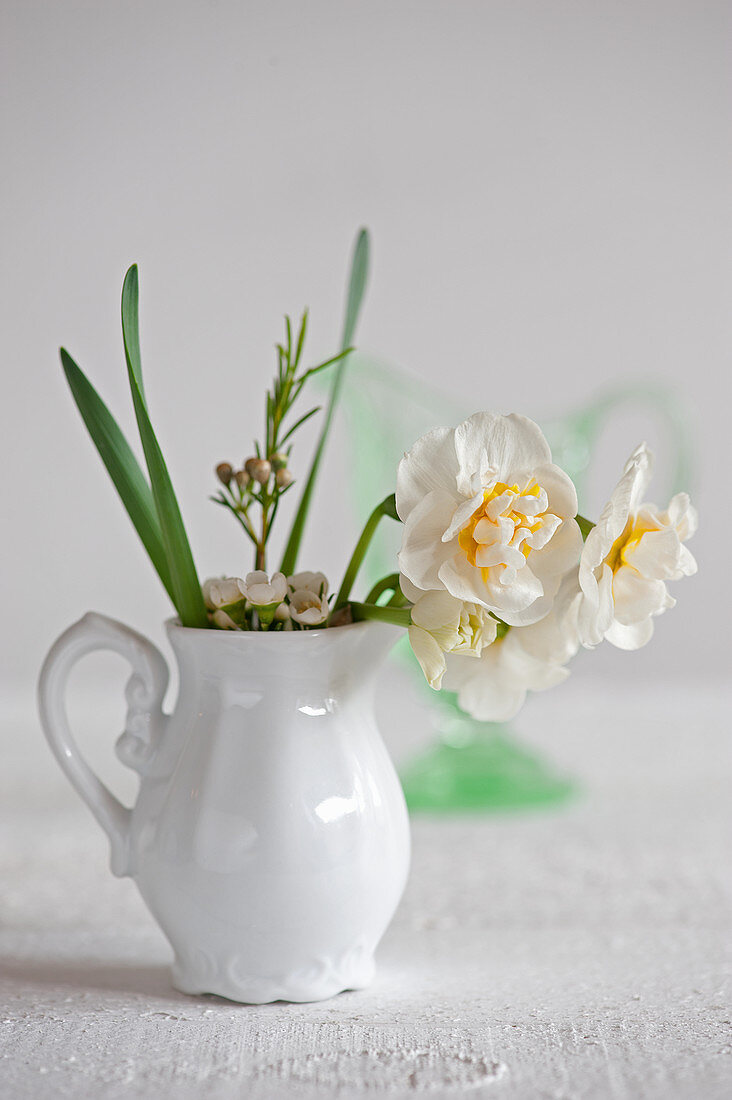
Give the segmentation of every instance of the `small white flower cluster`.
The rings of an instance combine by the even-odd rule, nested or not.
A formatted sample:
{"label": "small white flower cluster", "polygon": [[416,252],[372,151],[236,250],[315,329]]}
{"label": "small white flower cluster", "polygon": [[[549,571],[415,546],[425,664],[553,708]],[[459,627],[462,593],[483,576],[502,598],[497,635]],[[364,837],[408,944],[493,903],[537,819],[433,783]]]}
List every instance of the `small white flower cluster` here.
{"label": "small white flower cluster", "polygon": [[265,571],[253,571],[244,578],[210,578],[202,585],[202,592],[212,626],[225,630],[277,629],[288,630],[321,627],[326,624],[330,611],[327,595],[329,583],[323,573],[302,571],[287,578],[281,573],[274,573],[270,579]]}
{"label": "small white flower cluster", "polygon": [[650,479],[651,456],[644,444],[634,452],[597,525],[591,528],[584,544],[577,518],[577,495],[570,477],[552,462],[550,448],[536,423],[524,417],[477,413],[455,429],[441,428],[421,437],[399,465],[395,505],[405,526],[399,560],[403,595],[413,604],[409,639],[430,686],[458,692],[459,705],[479,720],[507,721],[519,711],[528,693],[554,686],[569,675],[565,666],[582,645],[590,649],[604,639],[623,649],[638,649],[652,637],[653,618],[675,604],[665,584],[696,572],[696,561],[682,543],[695,532],[698,520],[686,494],[676,495],[665,512],[642,500]]}

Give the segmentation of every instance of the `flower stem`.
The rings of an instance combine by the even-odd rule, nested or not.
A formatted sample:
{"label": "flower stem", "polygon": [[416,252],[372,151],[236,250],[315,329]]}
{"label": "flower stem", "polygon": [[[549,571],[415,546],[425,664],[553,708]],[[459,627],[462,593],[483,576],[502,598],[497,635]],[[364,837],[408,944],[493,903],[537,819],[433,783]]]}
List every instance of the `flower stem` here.
{"label": "flower stem", "polygon": [[383,578],[375,584],[367,596],[365,601],[368,605],[377,603],[378,599],[384,592],[389,591],[395,593],[399,591],[399,574],[395,573]]}
{"label": "flower stem", "polygon": [[411,607],[397,608],[388,606],[384,607],[374,604],[351,602],[350,605],[354,622],[370,619],[386,622],[395,625],[406,627],[411,626]]}
{"label": "flower stem", "polygon": [[338,609],[347,602],[353,583],[367,551],[374,533],[381,519],[385,515],[398,520],[395,502],[395,494],[387,497],[376,507],[367,521],[348,565],[334,605],[334,610]]}

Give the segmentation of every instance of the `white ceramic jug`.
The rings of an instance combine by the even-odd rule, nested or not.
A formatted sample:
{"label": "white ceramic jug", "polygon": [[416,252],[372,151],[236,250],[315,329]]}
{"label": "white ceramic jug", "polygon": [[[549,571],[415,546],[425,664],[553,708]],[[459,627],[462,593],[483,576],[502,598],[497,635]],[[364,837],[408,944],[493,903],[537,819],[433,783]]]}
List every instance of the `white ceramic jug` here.
{"label": "white ceramic jug", "polygon": [[[310,1001],[366,986],[372,979],[374,950],[393,915],[404,888],[409,862],[409,824],[400,784],[374,721],[373,692],[377,668],[400,632],[388,624],[365,622],[326,630],[267,633],[188,629],[170,621],[166,627],[180,670],[179,698],[171,716],[161,710],[169,674],[162,655],[147,639],[113,620],[91,612],[59,637],[46,659],[39,684],[40,714],[47,740],[66,774],[110,838],[112,872],[131,876],[174,949],[173,984],[186,993],[215,993],[239,1002]],[[134,670],[127,687],[128,719],[116,748],[120,760],[140,774],[139,796],[132,811],[124,807],[97,778],[78,752],[66,718],[64,696],[70,669],[83,654],[107,648],[125,655]]]}

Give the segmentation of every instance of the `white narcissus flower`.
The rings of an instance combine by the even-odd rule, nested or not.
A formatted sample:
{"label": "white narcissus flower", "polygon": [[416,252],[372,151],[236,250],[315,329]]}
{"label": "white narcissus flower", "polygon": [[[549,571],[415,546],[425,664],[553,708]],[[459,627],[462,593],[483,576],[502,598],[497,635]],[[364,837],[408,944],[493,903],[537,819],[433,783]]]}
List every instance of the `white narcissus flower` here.
{"label": "white narcissus flower", "polygon": [[290,592],[304,590],[318,593],[321,597],[327,595],[328,589],[328,580],[322,572],[302,571],[287,578],[287,582]]}
{"label": "white narcissus flower", "polygon": [[315,592],[305,589],[301,589],[292,593],[290,597],[290,614],[292,619],[301,625],[311,627],[321,625],[327,620],[330,609],[326,598]]}
{"label": "white narcissus flower", "polygon": [[652,474],[653,455],[643,443],[632,455],[596,526],[588,534],[581,557],[579,571],[578,623],[581,641],[589,649],[606,639],[620,649],[633,650],[647,644],[654,630],[653,618],[676,604],[666,589],[666,582],[694,574],[697,570],[695,559],[683,544],[697,529],[697,515],[685,492],[674,496],[665,512],[642,500]]}
{"label": "white narcissus flower", "polygon": [[576,520],[577,495],[569,476],[552,462],[550,448],[536,423],[520,415],[501,416],[486,412],[475,414],[454,429],[438,428],[419,439],[399,464],[395,504],[405,527],[399,559],[401,572],[421,590],[445,590],[459,600],[477,604],[511,625],[526,625],[542,619],[549,611],[563,575],[577,563],[583,543]]}
{"label": "white narcissus flower", "polygon": [[484,648],[495,640],[498,624],[485,609],[473,603],[459,600],[444,591],[421,592],[407,578],[402,577],[400,583],[404,594],[413,604],[411,612],[412,625],[408,628],[409,641],[430,687],[439,690],[446,667],[445,653],[453,653],[478,658]]}
{"label": "white narcissus flower", "polygon": [[285,576],[281,573],[274,573],[270,581],[266,572],[260,570],[251,572],[247,576],[245,582],[245,595],[249,602],[259,610],[276,606],[284,600],[288,590]]}
{"label": "white narcissus flower", "polygon": [[523,627],[512,627],[501,637],[485,648],[477,661],[467,661],[456,655],[448,655],[443,689],[457,692],[459,706],[478,721],[506,722],[514,718],[524,704],[528,691],[542,691],[562,683],[570,673],[564,665],[576,653],[579,646],[576,623],[576,576],[573,572],[565,577],[551,612],[538,623]]}

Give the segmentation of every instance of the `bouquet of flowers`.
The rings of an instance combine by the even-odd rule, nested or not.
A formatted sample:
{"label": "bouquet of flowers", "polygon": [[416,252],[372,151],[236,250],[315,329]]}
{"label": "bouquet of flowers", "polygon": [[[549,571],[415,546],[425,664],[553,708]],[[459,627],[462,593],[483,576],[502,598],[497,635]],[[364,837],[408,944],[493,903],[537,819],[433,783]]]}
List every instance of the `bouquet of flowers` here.
{"label": "bouquet of flowers", "polygon": [[[540,427],[523,415],[479,411],[456,427],[437,427],[413,443],[395,472],[395,492],[377,504],[367,521],[335,593],[322,572],[297,570],[300,546],[361,307],[368,270],[368,235],[360,232],[353,256],[341,350],[327,361],[304,368],[307,311],[296,329],[286,317],[284,342],[276,344],[277,368],[264,402],[264,432],[240,467],[224,460],[215,467],[219,488],[213,500],[232,515],[252,549],[254,570],[200,582],[173,487],[149,414],[143,383],[138,326],[138,273],[135,265],[127,272],[122,293],[122,328],[128,376],[147,472],[143,471],[107,406],[67,351],[61,348],[62,364],[73,395],[99,454],[184,627],[235,631],[300,631],[334,629],[355,621],[374,618],[404,627],[429,686],[457,692],[460,706],[479,720],[505,721],[517,714],[529,691],[545,690],[567,678],[567,664],[582,646],[593,648],[604,640],[623,649],[637,649],[651,640],[654,618],[675,604],[666,584],[697,572],[695,560],[684,543],[696,530],[697,517],[686,493],[678,493],[663,510],[645,499],[652,472],[652,454],[643,443],[632,453],[596,524],[580,514],[574,483],[554,462]],[[312,376],[327,369],[333,372],[329,401],[278,569],[268,572],[268,549],[282,497],[298,486],[290,460],[298,429],[323,411],[318,405],[301,413],[298,403]],[[351,597],[361,564],[383,516],[404,525],[397,570],[378,581],[361,601]]]}

